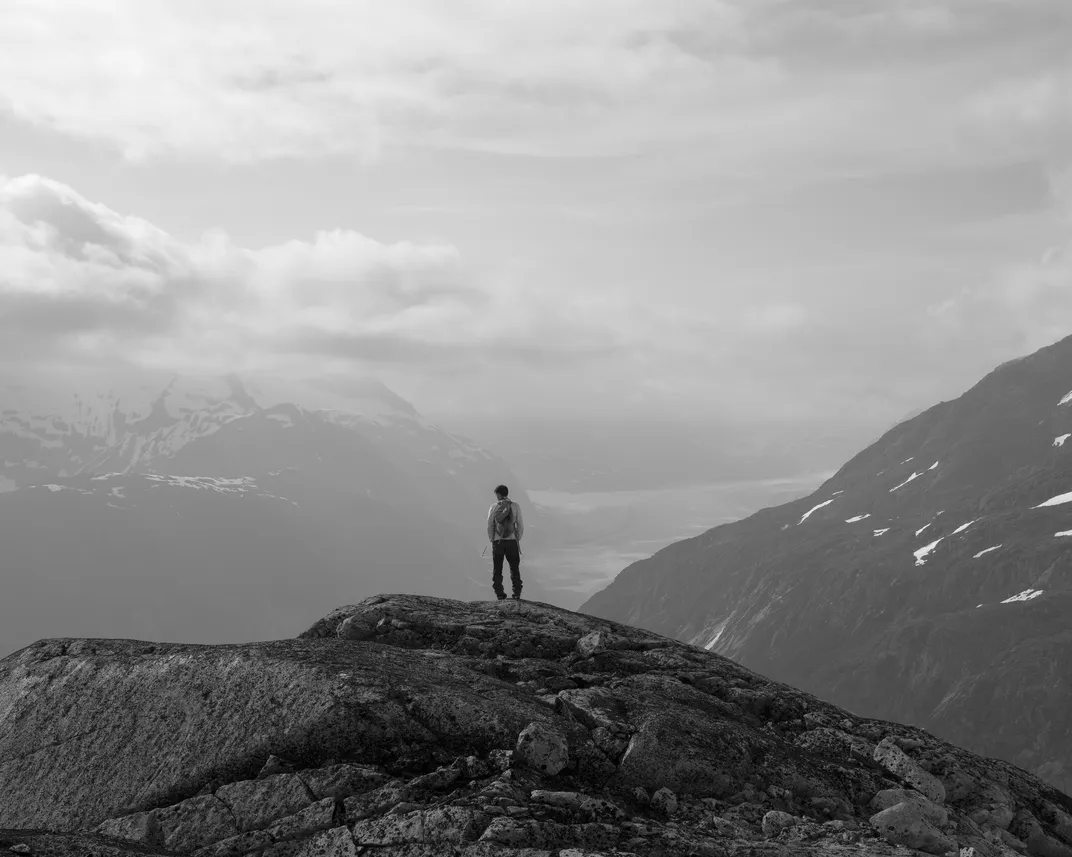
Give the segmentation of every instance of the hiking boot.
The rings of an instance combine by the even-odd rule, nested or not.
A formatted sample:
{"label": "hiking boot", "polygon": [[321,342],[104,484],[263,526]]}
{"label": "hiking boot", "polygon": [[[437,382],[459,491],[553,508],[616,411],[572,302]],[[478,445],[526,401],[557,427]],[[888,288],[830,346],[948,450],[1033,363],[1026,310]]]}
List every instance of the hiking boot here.
{"label": "hiking boot", "polygon": [[507,597],[505,593],[501,593],[496,595],[498,601],[506,600],[508,598]]}
{"label": "hiking boot", "polygon": [[515,593],[511,596],[512,600],[519,601],[521,600],[521,596],[520,593]]}

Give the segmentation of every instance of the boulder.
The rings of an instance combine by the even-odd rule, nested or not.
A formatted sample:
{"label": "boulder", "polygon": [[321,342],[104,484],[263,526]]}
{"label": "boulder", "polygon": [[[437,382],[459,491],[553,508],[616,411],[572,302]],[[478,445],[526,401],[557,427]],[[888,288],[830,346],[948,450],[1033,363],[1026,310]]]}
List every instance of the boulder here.
{"label": "boulder", "polygon": [[678,809],[678,799],[674,792],[668,788],[664,787],[656,791],[650,798],[650,804],[651,808],[665,816],[670,817],[676,814]]}
{"label": "boulder", "polygon": [[768,838],[776,838],[785,830],[795,826],[801,823],[801,819],[789,813],[781,811],[770,811],[763,816],[761,827],[763,834]]}
{"label": "boulder", "polygon": [[907,801],[881,811],[870,818],[870,823],[879,834],[892,844],[904,846],[936,855],[944,855],[950,852],[959,852],[959,847],[955,840],[945,834],[928,820],[917,803],[913,801]]}
{"label": "boulder", "polygon": [[625,637],[602,630],[591,632],[580,638],[576,645],[576,652],[584,658],[588,658],[601,652],[634,648],[636,646]]}
{"label": "boulder", "polygon": [[518,736],[515,752],[519,759],[533,769],[552,776],[564,769],[569,764],[569,755],[566,741],[562,734],[540,723],[530,723]]}
{"label": "boulder", "polygon": [[933,825],[939,828],[943,827],[948,823],[949,817],[948,810],[944,807],[934,803],[918,792],[904,789],[886,789],[877,793],[869,804],[872,809],[878,812],[905,802],[914,803],[920,810],[925,818]]}
{"label": "boulder", "polygon": [[906,754],[904,750],[891,738],[885,738],[876,747],[872,758],[887,770],[907,783],[914,789],[936,803],[942,803],[945,798],[945,788],[938,778],[926,772]]}

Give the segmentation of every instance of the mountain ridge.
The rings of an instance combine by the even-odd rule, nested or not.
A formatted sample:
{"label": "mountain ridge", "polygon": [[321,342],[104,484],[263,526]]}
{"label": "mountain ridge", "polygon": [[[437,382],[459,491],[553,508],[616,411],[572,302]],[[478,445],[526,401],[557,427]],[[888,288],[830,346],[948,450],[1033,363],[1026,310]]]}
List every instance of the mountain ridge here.
{"label": "mountain ridge", "polygon": [[[890,430],[854,456],[811,495],[713,529],[630,566],[580,609],[710,647],[765,673],[828,697],[852,709],[938,728],[978,751],[998,753],[1072,790],[1072,722],[1066,704],[1072,689],[1060,673],[1053,681],[1039,662],[1072,668],[1067,616],[1072,614],[1072,526],[1066,501],[1072,488],[1072,461],[1064,444],[1072,430],[1072,337],[1022,359],[1003,364],[955,400],[940,403]],[[975,646],[989,652],[995,624],[1011,647],[995,665],[981,664],[969,677],[959,674]],[[980,714],[989,707],[1005,713],[1008,723],[991,745],[994,722]],[[1035,700],[1033,710],[1017,704],[1017,698]],[[952,628],[965,635],[958,647]]]}

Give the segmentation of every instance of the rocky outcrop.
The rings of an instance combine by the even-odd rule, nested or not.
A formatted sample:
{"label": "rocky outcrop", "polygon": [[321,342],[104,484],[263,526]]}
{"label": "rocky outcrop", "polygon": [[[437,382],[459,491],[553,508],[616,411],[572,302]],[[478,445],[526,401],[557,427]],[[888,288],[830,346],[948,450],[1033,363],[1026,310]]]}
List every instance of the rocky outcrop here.
{"label": "rocky outcrop", "polygon": [[[1031,775],[1004,762],[984,760],[915,728],[860,718],[704,650],[602,620],[531,602],[466,603],[416,596],[381,596],[335,611],[296,640],[233,646],[153,645],[128,641],[43,641],[0,661],[0,823],[11,827],[60,829],[149,853],[177,853],[208,857],[301,857],[317,855],[580,857],[599,855],[895,854],[901,846],[939,855],[971,848],[978,857],[1069,857],[1071,800]],[[368,639],[352,639],[354,627],[373,629]]]}

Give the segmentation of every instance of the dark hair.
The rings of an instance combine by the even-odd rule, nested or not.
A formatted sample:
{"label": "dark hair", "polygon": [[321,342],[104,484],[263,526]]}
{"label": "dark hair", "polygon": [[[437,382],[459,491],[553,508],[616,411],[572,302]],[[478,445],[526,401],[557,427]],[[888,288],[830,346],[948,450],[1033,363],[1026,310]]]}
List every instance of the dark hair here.
{"label": "dark hair", "polygon": [[500,484],[494,489],[494,493],[502,497],[507,497],[509,493],[508,487]]}

